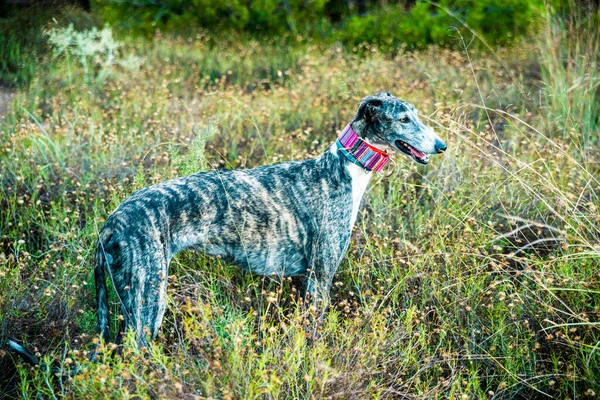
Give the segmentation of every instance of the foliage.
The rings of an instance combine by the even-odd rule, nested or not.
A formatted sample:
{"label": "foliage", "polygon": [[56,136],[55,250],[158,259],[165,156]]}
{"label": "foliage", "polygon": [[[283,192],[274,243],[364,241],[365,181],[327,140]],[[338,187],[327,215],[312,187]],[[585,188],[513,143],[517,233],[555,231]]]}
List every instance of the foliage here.
{"label": "foliage", "polygon": [[[374,47],[362,54],[348,46],[316,44],[308,39],[288,48],[277,39],[228,41],[208,37],[206,31],[185,39],[158,35],[150,41],[123,39],[119,52],[145,57],[138,70],[121,69],[100,80],[86,78],[81,62],[68,63],[65,55],[45,60],[32,84],[17,95],[12,112],[0,120],[0,338],[16,337],[66,368],[77,364],[83,373],[63,380],[42,368],[33,370],[7,353],[0,353],[2,396],[30,398],[167,398],[200,396],[218,398],[326,398],[585,398],[600,393],[600,285],[599,150],[594,132],[598,132],[598,29],[581,15],[574,22],[548,15],[540,34],[528,38],[519,49],[460,51],[435,47],[389,55]],[[398,165],[390,179],[375,178],[365,197],[349,251],[335,279],[330,310],[318,341],[308,341],[295,285],[287,279],[260,278],[198,253],[181,253],[172,264],[169,280],[169,306],[160,337],[145,351],[127,343],[123,358],[111,356],[112,344],[103,344],[104,358],[95,365],[86,361],[84,352],[91,348],[94,322],[93,256],[96,233],[108,214],[137,188],[197,170],[212,168],[248,168],[272,162],[309,157],[324,151],[352,115],[361,97],[385,89],[414,104],[450,147],[425,168],[395,154]],[[118,303],[111,301],[113,332],[118,321]]]}
{"label": "foliage", "polygon": [[470,39],[475,31],[482,39],[494,45],[506,44],[526,33],[539,24],[544,2],[540,0],[534,1],[511,0],[507,1],[487,0],[480,1],[464,0],[443,0],[437,3],[419,2],[407,12],[404,8],[388,6],[377,10],[366,16],[352,16],[342,29],[337,30],[338,38],[346,43],[358,44],[363,42],[374,43],[388,47],[394,47],[401,43],[413,47],[421,47],[433,43],[444,45],[461,45],[457,37],[457,31]]}
{"label": "foliage", "polygon": [[45,52],[45,38],[43,34],[44,29],[54,26],[65,26],[72,23],[77,30],[89,28],[98,24],[96,17],[90,14],[82,12],[79,8],[68,5],[61,5],[48,7],[43,4],[6,10],[7,17],[0,19],[0,84],[12,86],[23,86],[30,82],[36,74],[38,65]]}
{"label": "foliage", "polygon": [[451,28],[457,27],[465,31],[464,25],[480,33],[484,39],[493,44],[504,44],[525,33],[537,25],[543,10],[544,0],[481,0],[443,0],[438,3],[419,1],[412,7],[402,3],[371,2],[369,12],[365,14],[359,13],[357,7],[347,8],[350,3],[336,0],[293,1],[266,0],[222,2],[211,0],[198,0],[190,2],[180,0],[128,2],[109,0],[97,0],[95,6],[110,23],[148,33],[158,29],[189,32],[199,28],[217,31],[230,29],[271,34],[278,34],[288,31],[326,40],[338,39],[344,42],[356,44],[364,42],[396,47],[400,45],[421,46],[428,44],[456,44]]}
{"label": "foliage", "polygon": [[19,39],[18,35],[13,32],[7,32],[0,35],[0,82],[9,85],[14,85],[19,86],[31,80],[35,74],[35,68],[37,60],[36,55],[26,49],[23,49],[23,41]]}
{"label": "foliage", "polygon": [[299,24],[305,25],[324,15],[327,0],[314,0],[307,2],[300,0],[281,1],[277,0],[265,0],[243,1],[237,0],[226,2],[207,0],[181,1],[181,0],[126,2],[107,0],[96,0],[95,6],[109,22],[142,31],[152,32],[157,28],[188,32],[198,28],[247,30],[251,31],[258,30],[273,33],[280,33]]}
{"label": "foliage", "polygon": [[[131,53],[127,58],[121,58],[119,52],[121,44],[113,38],[112,29],[107,26],[100,30],[93,27],[92,29],[83,31],[75,31],[72,23],[66,28],[54,28],[47,32],[48,38],[48,44],[51,46],[54,57],[65,56],[69,62],[71,57],[75,57],[83,67],[83,73],[88,83],[93,79],[100,83],[111,73],[114,66],[118,64],[130,69],[135,69],[139,67],[142,60]],[[71,68],[68,68],[70,78]]]}
{"label": "foliage", "polygon": [[157,29],[192,36],[200,30],[211,32],[211,36],[222,36],[252,33],[255,37],[288,35],[292,43],[299,35],[327,43],[338,40],[348,45],[376,44],[384,48],[395,49],[399,46],[420,47],[433,43],[443,45],[460,46],[456,30],[469,39],[476,31],[480,38],[492,45],[506,44],[539,26],[544,0],[482,0],[443,0],[438,3],[419,1],[411,8],[404,2],[358,2],[354,3],[338,0],[287,1],[267,0],[221,2],[212,0],[183,1],[179,0],[158,1],[146,0],[132,2],[116,0],[95,0],[94,7],[97,14],[89,14],[72,5],[44,6],[44,2],[30,7],[9,9],[8,17],[0,19],[0,84],[23,87],[35,76],[41,57],[45,55],[46,48],[42,32],[73,23],[76,30],[100,25],[96,16],[101,15],[105,21],[127,33],[138,32],[151,36]]}

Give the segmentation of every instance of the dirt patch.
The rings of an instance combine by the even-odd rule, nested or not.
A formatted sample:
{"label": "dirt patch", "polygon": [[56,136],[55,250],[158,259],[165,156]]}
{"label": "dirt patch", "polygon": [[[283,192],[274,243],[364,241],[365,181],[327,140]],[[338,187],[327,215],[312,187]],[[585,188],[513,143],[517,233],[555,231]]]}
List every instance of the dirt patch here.
{"label": "dirt patch", "polygon": [[12,98],[14,97],[15,91],[12,89],[1,86],[0,87],[0,117],[4,116],[8,111],[11,104]]}

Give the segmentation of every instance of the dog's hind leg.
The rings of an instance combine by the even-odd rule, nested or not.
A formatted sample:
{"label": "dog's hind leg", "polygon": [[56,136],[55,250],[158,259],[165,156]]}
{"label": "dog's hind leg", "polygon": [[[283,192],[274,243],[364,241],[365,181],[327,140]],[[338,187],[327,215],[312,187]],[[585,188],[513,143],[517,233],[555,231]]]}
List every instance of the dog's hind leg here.
{"label": "dog's hind leg", "polygon": [[146,284],[144,289],[143,297],[145,301],[142,314],[143,325],[151,339],[155,339],[160,329],[166,308],[167,300],[168,261],[161,250],[151,255],[151,259],[149,265],[153,266],[147,270],[149,274],[146,278]]}
{"label": "dog's hind leg", "polygon": [[142,244],[136,243],[131,245],[131,250],[128,254],[129,266],[121,274],[115,275],[115,287],[122,305],[125,329],[132,328],[135,332],[137,344],[140,348],[148,346],[148,339],[156,337],[162,321],[166,307],[166,294],[168,261],[164,251],[158,242]]}

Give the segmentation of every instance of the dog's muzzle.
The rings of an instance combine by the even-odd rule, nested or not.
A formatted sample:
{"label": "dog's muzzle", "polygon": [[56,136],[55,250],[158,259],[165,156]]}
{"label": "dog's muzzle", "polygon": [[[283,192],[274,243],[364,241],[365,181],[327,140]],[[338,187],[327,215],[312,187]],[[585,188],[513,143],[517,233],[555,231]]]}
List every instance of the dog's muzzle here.
{"label": "dog's muzzle", "polygon": [[405,154],[413,158],[417,162],[424,165],[428,164],[429,160],[429,156],[426,154],[418,150],[412,146],[405,142],[401,140],[395,140],[394,144],[396,148]]}

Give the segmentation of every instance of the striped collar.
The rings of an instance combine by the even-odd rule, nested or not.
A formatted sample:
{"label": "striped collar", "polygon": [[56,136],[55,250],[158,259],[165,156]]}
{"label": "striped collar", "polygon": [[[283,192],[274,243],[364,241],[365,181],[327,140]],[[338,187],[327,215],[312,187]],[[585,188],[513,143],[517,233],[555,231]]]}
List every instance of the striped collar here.
{"label": "striped collar", "polygon": [[337,148],[345,155],[347,159],[355,164],[360,166],[370,172],[372,171],[379,172],[382,170],[389,161],[389,155],[383,151],[376,148],[369,144],[358,136],[352,128],[350,124],[348,124],[339,136],[336,142]]}

